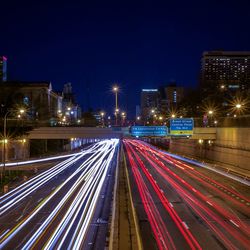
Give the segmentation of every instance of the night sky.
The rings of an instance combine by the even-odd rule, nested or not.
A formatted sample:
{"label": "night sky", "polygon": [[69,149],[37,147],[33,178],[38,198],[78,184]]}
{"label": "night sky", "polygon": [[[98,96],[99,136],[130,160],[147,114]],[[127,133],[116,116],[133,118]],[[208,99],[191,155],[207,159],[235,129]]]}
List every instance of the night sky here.
{"label": "night sky", "polygon": [[140,103],[140,88],[154,88],[173,80],[184,86],[193,86],[197,84],[200,67],[200,61],[203,51],[210,50],[250,50],[250,1],[211,0],[207,1],[118,1],[39,1],[19,1],[3,0],[0,5],[1,15],[0,55],[5,55],[8,59],[8,80],[39,81],[51,81],[54,90],[62,90],[64,83],[70,81],[76,94],[77,100],[85,111],[88,107],[103,109],[110,113],[114,104],[114,96],[111,91],[112,84],[117,82],[121,88],[119,99],[122,109],[129,111],[131,117],[135,115],[135,105]]}

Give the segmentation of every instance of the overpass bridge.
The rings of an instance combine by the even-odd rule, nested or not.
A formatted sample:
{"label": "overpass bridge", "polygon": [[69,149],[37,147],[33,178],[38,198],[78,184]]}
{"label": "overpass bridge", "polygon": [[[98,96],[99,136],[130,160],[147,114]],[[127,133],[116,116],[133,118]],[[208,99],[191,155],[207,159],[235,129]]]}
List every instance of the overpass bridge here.
{"label": "overpass bridge", "polygon": [[[62,139],[83,138],[106,139],[117,138],[130,137],[129,128],[127,127],[123,128],[117,127],[109,128],[87,127],[41,127],[33,130],[29,132],[27,139]],[[216,140],[216,128],[207,128],[195,127],[193,133],[190,137],[183,137],[186,138],[192,139],[199,140],[197,139],[210,140]],[[160,138],[178,138],[178,136],[172,136],[168,135],[168,136]]]}

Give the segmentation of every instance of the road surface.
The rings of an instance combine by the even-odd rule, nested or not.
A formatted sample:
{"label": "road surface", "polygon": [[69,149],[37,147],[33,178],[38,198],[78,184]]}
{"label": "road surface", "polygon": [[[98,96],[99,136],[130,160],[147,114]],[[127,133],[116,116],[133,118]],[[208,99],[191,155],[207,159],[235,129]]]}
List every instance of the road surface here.
{"label": "road surface", "polygon": [[246,194],[249,193],[248,187],[234,181],[224,176],[220,176],[209,171],[175,159],[169,155],[145,143],[138,140],[134,140],[124,139],[125,154],[132,185],[134,203],[138,215],[144,249],[249,249],[250,243],[249,237],[250,227],[249,215],[250,201]]}

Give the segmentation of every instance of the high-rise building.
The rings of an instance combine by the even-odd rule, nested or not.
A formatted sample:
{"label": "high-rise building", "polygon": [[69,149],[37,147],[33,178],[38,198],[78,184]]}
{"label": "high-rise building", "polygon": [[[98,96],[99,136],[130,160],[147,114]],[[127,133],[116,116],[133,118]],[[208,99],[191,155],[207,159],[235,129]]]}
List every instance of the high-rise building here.
{"label": "high-rise building", "polygon": [[169,109],[173,107],[174,108],[176,108],[182,99],[183,99],[184,95],[184,88],[180,86],[176,86],[178,85],[175,83],[171,83],[173,84],[170,84],[164,88],[165,92],[165,95],[167,106]]}
{"label": "high-rise building", "polygon": [[4,82],[7,81],[7,58],[4,56],[0,56],[0,82]]}
{"label": "high-rise building", "polygon": [[213,51],[209,52],[204,52],[201,62],[202,66],[201,71],[201,86],[204,91],[213,91],[217,88],[228,89],[226,90],[231,91],[244,90],[249,89],[250,81],[250,51],[246,52],[232,51]]}
{"label": "high-rise building", "polygon": [[141,94],[141,115],[143,120],[147,120],[151,115],[151,111],[154,110],[155,112],[159,111],[160,99],[160,95],[158,89],[142,89]]}

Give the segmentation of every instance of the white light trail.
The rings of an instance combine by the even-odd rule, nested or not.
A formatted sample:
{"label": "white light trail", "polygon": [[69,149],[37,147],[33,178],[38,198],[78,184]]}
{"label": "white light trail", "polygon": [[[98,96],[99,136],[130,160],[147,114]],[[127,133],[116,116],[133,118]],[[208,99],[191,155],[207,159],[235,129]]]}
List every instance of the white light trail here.
{"label": "white light trail", "polygon": [[[4,202],[7,198],[7,202],[0,211],[5,212],[11,207],[20,202],[22,194],[26,196],[33,191],[29,188],[39,188],[52,178],[60,173],[60,169],[66,168],[81,158],[85,155],[89,154],[88,158],[65,180],[52,192],[25,218],[15,227],[6,234],[0,242],[0,248],[5,246],[36,216],[38,216],[40,211],[46,207],[59,192],[63,188],[75,177],[78,177],[63,196],[61,200],[45,219],[36,231],[32,232],[32,236],[27,241],[23,247],[23,249],[30,249],[36,244],[63,208],[67,206],[67,210],[57,226],[44,246],[44,249],[52,249],[55,245],[60,247],[68,244],[68,247],[72,249],[80,249],[87,232],[104,182],[106,178],[119,141],[118,139],[113,139],[99,142],[85,152],[78,156],[74,156],[74,159],[69,160],[53,169],[54,174],[49,172],[41,176],[41,179],[37,178],[32,181],[26,186],[19,187],[16,191],[13,191],[10,197],[6,197],[1,201]],[[70,242],[66,241],[67,236],[73,234]],[[70,202],[70,206],[68,207],[68,200],[74,197],[73,201]],[[44,178],[44,182],[40,180]]]}

